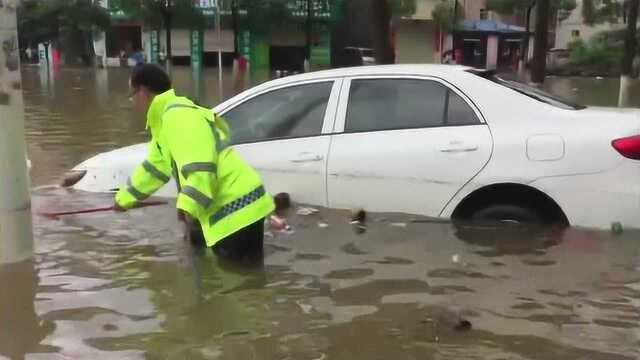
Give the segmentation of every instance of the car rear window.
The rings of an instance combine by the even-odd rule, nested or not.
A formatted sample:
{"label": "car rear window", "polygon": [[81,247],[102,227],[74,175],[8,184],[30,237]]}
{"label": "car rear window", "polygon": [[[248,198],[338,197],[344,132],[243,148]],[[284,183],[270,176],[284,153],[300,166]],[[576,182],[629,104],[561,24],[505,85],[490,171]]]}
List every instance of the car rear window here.
{"label": "car rear window", "polygon": [[586,108],[586,106],[580,105],[541,90],[537,88],[523,83],[508,79],[498,75],[493,71],[487,71],[469,70],[469,72],[484,78],[495,83],[508,88],[538,101],[555,107],[567,110],[581,110]]}

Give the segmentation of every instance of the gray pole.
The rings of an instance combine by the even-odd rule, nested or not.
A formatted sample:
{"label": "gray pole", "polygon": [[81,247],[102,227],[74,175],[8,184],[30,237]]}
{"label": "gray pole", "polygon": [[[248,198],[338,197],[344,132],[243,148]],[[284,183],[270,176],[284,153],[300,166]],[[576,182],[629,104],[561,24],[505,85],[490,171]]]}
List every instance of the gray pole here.
{"label": "gray pole", "polygon": [[222,35],[221,22],[222,0],[216,0],[216,23],[218,39],[218,72],[219,92],[220,102],[224,101],[223,90],[223,82],[222,59]]}
{"label": "gray pole", "polygon": [[16,7],[9,5],[5,1],[5,6],[0,8],[0,42],[6,50],[0,52],[0,264],[16,263],[32,257],[33,253],[33,243],[31,227],[30,195],[26,161],[26,150],[24,124],[24,113],[20,71],[19,52],[17,33]]}

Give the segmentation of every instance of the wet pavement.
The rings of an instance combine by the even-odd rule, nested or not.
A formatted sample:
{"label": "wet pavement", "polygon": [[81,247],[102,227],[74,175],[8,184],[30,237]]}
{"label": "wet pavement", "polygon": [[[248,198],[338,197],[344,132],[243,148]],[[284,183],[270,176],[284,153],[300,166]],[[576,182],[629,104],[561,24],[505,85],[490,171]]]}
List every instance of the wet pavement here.
{"label": "wet pavement", "polygon": [[[185,243],[172,205],[133,210],[124,214],[102,213],[64,217],[60,221],[34,216],[35,260],[0,270],[0,356],[18,359],[520,359],[640,359],[640,233],[628,231],[619,235],[574,229],[470,227],[393,214],[371,214],[364,234],[349,224],[350,213],[322,209],[318,214],[289,218],[294,232],[268,234],[264,269],[239,269],[220,262],[210,253]],[[37,68],[23,71],[29,148],[34,185],[51,184],[65,170],[95,153],[146,140],[143,121],[130,113],[126,90],[127,71],[109,70],[107,76],[92,71],[64,69],[53,82],[41,82]],[[55,189],[35,190],[32,209],[36,212],[107,206],[113,201],[109,194],[91,194]],[[546,86],[568,88],[576,98],[594,85],[582,79],[557,79]],[[216,99],[217,83],[205,88],[206,98]],[[613,105],[616,100],[594,95],[601,105]],[[191,84],[186,80],[176,86],[188,94]],[[205,84],[214,83],[215,70],[207,73]],[[603,80],[603,86],[615,87],[614,80]],[[173,69],[187,78],[189,69]]]}

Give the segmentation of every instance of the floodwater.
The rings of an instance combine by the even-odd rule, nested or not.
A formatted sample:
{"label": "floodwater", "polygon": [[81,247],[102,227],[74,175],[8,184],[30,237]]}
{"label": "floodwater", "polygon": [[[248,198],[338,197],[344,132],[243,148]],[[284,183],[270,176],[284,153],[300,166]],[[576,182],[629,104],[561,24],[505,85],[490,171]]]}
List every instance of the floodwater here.
{"label": "floodwater", "polygon": [[[639,359],[640,351],[640,233],[627,231],[619,235],[596,231],[525,228],[481,228],[434,222],[402,215],[371,214],[365,233],[354,231],[345,212],[322,210],[316,215],[291,217],[294,233],[268,235],[264,269],[229,268],[207,252],[185,243],[173,209],[170,205],[134,210],[124,214],[101,213],[67,217],[55,220],[34,216],[35,259],[0,271],[0,356],[16,359],[520,359]],[[33,163],[32,175],[35,185],[51,184],[66,169],[93,154],[146,140],[142,119],[132,116],[127,98],[127,71],[62,70],[53,81],[42,81],[37,68],[23,71],[29,155]],[[33,193],[33,212],[106,206],[112,203],[111,196],[42,188]],[[615,105],[616,80],[553,79],[546,85],[579,101],[601,105]],[[218,97],[215,69],[206,75],[203,104]],[[192,92],[189,69],[174,68],[175,76],[187,79],[175,85],[184,93]]]}

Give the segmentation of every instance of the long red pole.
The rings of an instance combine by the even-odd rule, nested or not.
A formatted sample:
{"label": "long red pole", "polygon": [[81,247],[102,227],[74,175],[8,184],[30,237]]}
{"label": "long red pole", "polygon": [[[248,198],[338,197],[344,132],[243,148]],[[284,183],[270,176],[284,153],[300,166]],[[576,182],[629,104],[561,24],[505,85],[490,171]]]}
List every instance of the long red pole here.
{"label": "long red pole", "polygon": [[[50,218],[57,218],[61,216],[70,215],[85,214],[103,212],[113,211],[116,209],[112,206],[108,207],[97,208],[78,210],[58,212],[39,212],[38,215]],[[168,202],[160,201],[156,201],[154,202],[146,202],[138,203],[134,208],[140,208],[152,206],[166,205]]]}

